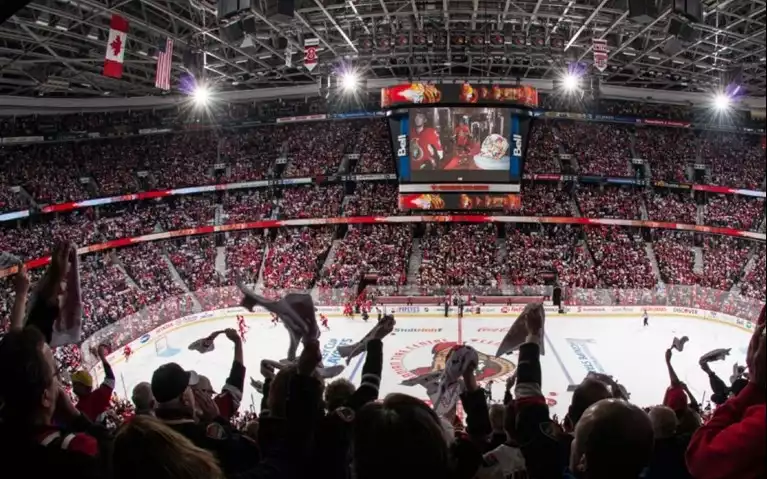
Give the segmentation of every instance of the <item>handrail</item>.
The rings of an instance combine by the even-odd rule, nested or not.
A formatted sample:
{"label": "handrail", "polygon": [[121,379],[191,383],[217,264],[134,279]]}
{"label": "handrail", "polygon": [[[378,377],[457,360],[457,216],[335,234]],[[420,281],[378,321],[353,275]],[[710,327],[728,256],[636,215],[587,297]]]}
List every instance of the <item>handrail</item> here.
{"label": "handrail", "polygon": [[[270,220],[191,228],[151,234],[128,238],[122,238],[78,248],[77,253],[81,255],[148,242],[189,236],[256,229],[287,227],[316,226],[347,224],[395,224],[435,222],[490,223],[518,223],[571,224],[589,226],[619,226],[668,229],[729,236],[765,242],[767,238],[765,234],[728,228],[653,221],[617,219],[594,219],[578,217],[492,216],[488,215],[416,215],[412,216],[366,216],[302,219]],[[25,265],[29,269],[45,266],[50,262],[50,256],[25,261]],[[12,267],[0,270],[0,278],[15,274],[19,266]]]}

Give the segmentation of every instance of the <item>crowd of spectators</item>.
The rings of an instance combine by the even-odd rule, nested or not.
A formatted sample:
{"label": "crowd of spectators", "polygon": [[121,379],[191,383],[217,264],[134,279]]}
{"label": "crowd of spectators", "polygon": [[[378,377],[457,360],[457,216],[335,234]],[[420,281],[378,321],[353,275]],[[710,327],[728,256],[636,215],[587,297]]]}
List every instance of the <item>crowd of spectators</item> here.
{"label": "crowd of spectators", "polygon": [[426,233],[421,240],[422,259],[418,274],[418,286],[496,286],[500,284],[503,268],[498,261],[498,247],[496,241],[496,228],[494,224],[427,224]]}
{"label": "crowd of spectators", "polygon": [[357,162],[355,173],[362,174],[387,173],[394,173],[394,165],[392,147],[388,124],[386,120],[366,122],[360,131],[359,150],[360,157]]}
{"label": "crowd of spectators", "polygon": [[360,133],[366,122],[362,121],[335,121],[324,123],[320,129],[313,123],[295,125],[288,135],[287,150],[288,163],[283,174],[287,178],[325,176],[338,173],[344,154],[352,152],[347,150],[355,139],[359,139]]}
{"label": "crowd of spectators", "polygon": [[11,190],[10,187],[3,183],[0,183],[0,213],[25,209],[24,202],[19,194]]}
{"label": "crowd of spectators", "polygon": [[654,190],[644,192],[644,199],[649,220],[689,224],[696,224],[698,207],[693,197],[689,193],[676,193],[672,191]]}
{"label": "crowd of spectators", "polygon": [[309,289],[314,283],[333,239],[333,229],[328,227],[315,228],[305,227],[292,229],[281,229],[274,240],[270,243],[265,262],[263,274],[263,281],[264,287],[272,289]]}
{"label": "crowd of spectators", "polygon": [[528,173],[556,173],[560,171],[558,161],[559,153],[559,142],[556,134],[555,123],[550,121],[534,121],[530,133],[527,155],[525,161],[525,171]]}
{"label": "crowd of spectators", "polygon": [[741,290],[742,294],[748,297],[763,301],[767,300],[767,250],[763,244],[756,248],[753,259],[754,263],[752,269],[746,274],[741,283]]}
{"label": "crowd of spectators", "polygon": [[103,254],[87,255],[81,258],[80,265],[80,276],[82,289],[83,313],[85,318],[83,324],[84,336],[89,336],[100,329],[137,311],[140,306],[140,290],[126,276],[124,272],[115,263],[115,257],[113,253]]}
{"label": "crowd of spectators", "polygon": [[704,223],[708,225],[737,229],[740,230],[756,230],[765,213],[765,203],[764,199],[758,198],[755,199],[739,195],[722,195],[709,195],[703,211]]}
{"label": "crowd of spectators", "polygon": [[568,225],[543,225],[532,229],[507,226],[506,239],[506,247],[508,255],[506,266],[510,284],[514,286],[535,285],[547,284],[543,275],[553,273],[557,276],[559,284],[564,287],[594,288],[599,284],[597,276],[593,268],[587,251],[579,243],[582,232],[580,227]]}
{"label": "crowd of spectators", "polygon": [[741,134],[707,132],[701,135],[701,161],[708,165],[711,177],[711,182],[716,185],[759,190],[765,190],[765,151],[761,143],[763,137]]}
{"label": "crowd of spectators", "polygon": [[698,284],[701,276],[694,271],[695,259],[693,235],[685,232],[665,231],[656,231],[653,247],[662,280],[666,283],[670,284],[693,285]]}
{"label": "crowd of spectators", "polygon": [[603,123],[567,122],[559,121],[557,127],[562,145],[568,153],[574,155],[577,162],[579,174],[621,177],[630,176],[631,144],[631,131],[628,127]]}
{"label": "crowd of spectators", "polygon": [[576,196],[582,216],[591,218],[641,219],[641,198],[640,193],[636,188],[606,186],[602,187],[595,187],[583,185],[576,190]]}
{"label": "crowd of spectators", "polygon": [[539,183],[527,183],[523,185],[522,190],[521,209],[518,213],[523,216],[541,216],[570,217],[574,216],[572,207],[573,201],[569,193],[560,185],[553,183]]}
{"label": "crowd of spectators", "polygon": [[223,201],[223,207],[224,223],[238,223],[258,221],[270,218],[274,202],[271,191],[264,189],[258,189],[254,190],[246,190],[240,191],[234,190],[227,193]]}
{"label": "crowd of spectators", "polygon": [[164,243],[168,257],[188,287],[191,292],[206,288],[219,286],[223,284],[223,276],[216,271],[216,252],[213,236],[200,236],[198,237],[188,237],[170,241]]}
{"label": "crowd of spectators", "polygon": [[253,230],[255,231],[231,232],[226,240],[226,256],[227,278],[229,284],[236,284],[237,281],[241,281],[246,284],[256,284],[263,260],[267,241],[264,230]]}
{"label": "crowd of spectators", "polygon": [[738,279],[744,268],[749,252],[749,242],[731,237],[707,235],[703,240],[703,256],[704,270],[700,285],[719,290],[729,290]]}
{"label": "crowd of spectators", "polygon": [[398,203],[398,188],[396,184],[382,183],[368,183],[364,184],[359,184],[355,190],[354,195],[346,197],[343,206],[343,216],[387,216],[400,214]]}
{"label": "crowd of spectators", "polygon": [[117,254],[127,273],[141,291],[139,295],[141,305],[149,305],[160,303],[169,297],[183,293],[183,289],[175,281],[161,250],[153,243],[143,243],[138,245],[119,249]]}
{"label": "crowd of spectators", "polygon": [[652,288],[656,283],[656,278],[642,241],[634,236],[628,229],[617,227],[586,227],[586,239],[596,265],[596,271],[604,286],[615,288]]}
{"label": "crowd of spectators", "polygon": [[647,128],[636,128],[634,148],[637,157],[649,162],[652,179],[683,183],[688,183],[686,169],[688,163],[697,161],[698,153],[697,148],[698,144],[694,132],[686,129],[674,128],[665,128],[645,127]]}
{"label": "crowd of spectators", "polygon": [[283,189],[282,196],[278,201],[280,217],[289,219],[292,218],[313,218],[336,217],[340,216],[341,210],[340,210],[343,193],[343,187],[340,185],[328,185],[324,186],[300,186]]}
{"label": "crowd of spectators", "polygon": [[385,286],[405,284],[412,242],[412,231],[410,225],[351,225],[345,237],[335,246],[333,261],[322,269],[317,285],[324,288],[345,288],[357,286],[362,278],[369,275],[377,277],[376,284]]}

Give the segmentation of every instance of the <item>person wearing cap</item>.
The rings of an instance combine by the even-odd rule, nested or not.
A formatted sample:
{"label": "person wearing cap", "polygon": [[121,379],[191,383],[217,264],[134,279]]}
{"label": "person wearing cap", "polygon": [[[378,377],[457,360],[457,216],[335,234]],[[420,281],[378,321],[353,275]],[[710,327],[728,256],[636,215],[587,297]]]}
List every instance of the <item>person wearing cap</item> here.
{"label": "person wearing cap", "polygon": [[244,359],[242,339],[234,329],[230,328],[223,331],[217,331],[207,338],[212,341],[217,335],[224,334],[234,345],[234,357],[230,372],[220,393],[216,393],[207,377],[203,376],[199,376],[199,380],[193,389],[198,398],[202,399],[199,394],[204,395],[209,398],[213,398],[217,410],[215,414],[227,422],[235,416],[239,408],[243,393],[246,371],[244,364]]}
{"label": "person wearing cap", "polygon": [[171,363],[161,366],[154,372],[151,382],[152,392],[157,402],[156,416],[167,425],[190,440],[197,446],[214,453],[227,477],[237,475],[238,479],[250,479],[296,477],[294,473],[302,464],[301,459],[311,453],[306,447],[306,441],[313,436],[312,428],[316,425],[316,416],[320,410],[320,382],[311,376],[322,358],[317,340],[308,340],[298,362],[297,372],[288,383],[289,393],[284,414],[275,414],[261,420],[270,434],[269,441],[258,441],[266,447],[258,449],[255,442],[223,426],[220,422],[198,420],[196,398],[193,388],[199,384],[199,375],[192,371],[186,371],[179,364]]}
{"label": "person wearing cap", "polygon": [[94,421],[109,408],[115,385],[115,378],[114,373],[106,357],[106,348],[99,346],[97,352],[98,356],[101,360],[105,375],[103,382],[98,388],[93,389],[93,378],[87,371],[83,370],[77,371],[71,375],[73,392],[78,399],[76,408],[84,414],[89,420]]}
{"label": "person wearing cap", "polygon": [[132,392],[132,401],[135,407],[135,416],[143,415],[154,416],[154,411],[156,407],[156,401],[152,393],[151,384],[147,382],[141,382],[135,386]]}
{"label": "person wearing cap", "polygon": [[695,398],[690,392],[686,384],[680,381],[671,363],[672,353],[672,348],[668,348],[665,353],[665,358],[670,380],[670,385],[664,394],[663,405],[668,407],[674,411],[679,422],[678,430],[679,434],[692,433],[700,426],[701,420],[699,414],[700,407]]}

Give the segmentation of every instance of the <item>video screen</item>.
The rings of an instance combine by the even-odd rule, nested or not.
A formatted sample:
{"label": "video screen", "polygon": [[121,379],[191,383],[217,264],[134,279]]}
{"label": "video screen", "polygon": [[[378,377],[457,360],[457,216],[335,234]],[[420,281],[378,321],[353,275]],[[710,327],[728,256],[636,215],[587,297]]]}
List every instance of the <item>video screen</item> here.
{"label": "video screen", "polygon": [[512,155],[521,157],[521,138],[518,145],[511,145],[512,133],[512,116],[507,108],[457,107],[411,108],[408,121],[409,163],[410,182],[439,182],[443,181],[480,182],[510,182]]}
{"label": "video screen", "polygon": [[482,194],[468,193],[413,193],[399,195],[399,207],[403,210],[492,210],[515,211],[521,209],[521,195],[510,193],[505,194],[493,193]]}

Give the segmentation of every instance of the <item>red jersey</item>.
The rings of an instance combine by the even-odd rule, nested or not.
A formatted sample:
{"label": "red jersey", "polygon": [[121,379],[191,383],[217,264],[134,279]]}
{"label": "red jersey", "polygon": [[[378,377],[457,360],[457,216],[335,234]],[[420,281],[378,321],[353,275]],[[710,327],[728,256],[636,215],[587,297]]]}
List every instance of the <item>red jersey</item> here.
{"label": "red jersey", "polygon": [[410,147],[411,163],[414,169],[419,169],[428,164],[433,163],[437,165],[441,159],[443,154],[443,147],[439,136],[437,132],[434,128],[425,128],[420,132],[414,129],[411,132]]}
{"label": "red jersey", "polygon": [[52,426],[48,426],[41,430],[37,437],[40,445],[47,447],[56,447],[67,451],[74,452],[93,457],[97,456],[99,452],[99,448],[97,440],[92,436],[82,433],[67,433]]}
{"label": "red jersey", "polygon": [[470,146],[471,136],[471,132],[469,126],[464,124],[459,124],[461,125],[456,126],[455,130],[456,142],[456,146],[461,147],[466,147]]}
{"label": "red jersey", "polygon": [[75,407],[85,415],[89,420],[94,421],[109,408],[115,384],[114,379],[105,379],[103,383],[97,388],[84,396],[80,397]]}

